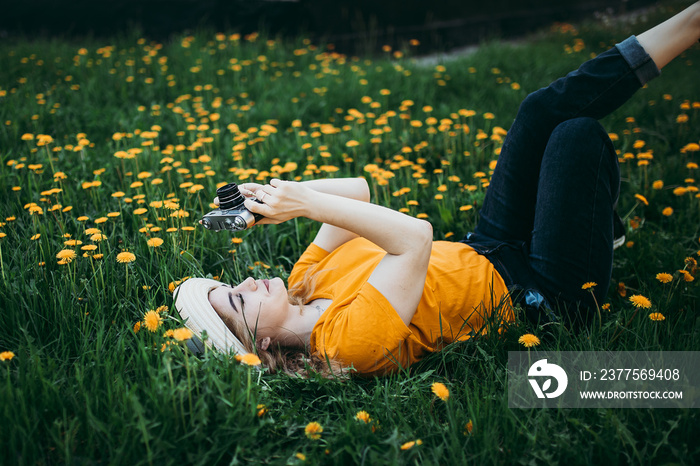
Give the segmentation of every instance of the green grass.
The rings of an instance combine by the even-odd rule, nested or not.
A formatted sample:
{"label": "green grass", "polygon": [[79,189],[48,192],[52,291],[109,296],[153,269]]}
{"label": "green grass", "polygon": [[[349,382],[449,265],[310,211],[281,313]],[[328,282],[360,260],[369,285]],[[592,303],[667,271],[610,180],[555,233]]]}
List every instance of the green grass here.
{"label": "green grass", "polygon": [[[576,33],[560,28],[539,32],[516,46],[488,42],[471,56],[442,64],[443,68],[419,66],[406,49],[403,57],[342,57],[323,46],[262,37],[237,39],[204,31],[159,45],[132,34],[106,41],[7,39],[0,44],[0,161],[0,351],[13,351],[15,358],[0,362],[0,456],[3,464],[171,464],[299,463],[298,452],[310,463],[419,464],[667,463],[696,464],[700,459],[696,410],[656,409],[509,410],[506,400],[506,352],[522,350],[517,337],[531,331],[543,339],[537,350],[699,350],[697,269],[686,258],[699,256],[700,200],[697,195],[698,152],[681,150],[700,141],[700,48],[696,46],[663,70],[664,74],[603,123],[617,138],[623,176],[620,210],[631,224],[627,245],[616,252],[612,285],[601,323],[587,332],[548,334],[517,321],[505,333],[451,346],[399,374],[379,379],[344,381],[259,374],[218,353],[194,358],[162,334],[179,326],[168,285],[187,276],[212,276],[235,282],[248,275],[286,277],[318,226],[301,220],[239,233],[240,243],[232,243],[229,233],[209,233],[196,226],[220,182],[280,178],[294,179],[366,175],[375,201],[431,220],[437,239],[457,239],[474,227],[485,189],[475,172],[487,174],[500,142],[491,138],[495,125],[507,129],[522,98],[628,35],[644,30],[645,25],[576,24]],[[133,327],[149,310],[167,306],[162,326],[154,333]],[[653,302],[652,310],[638,313],[627,298],[641,293]],[[439,380],[452,391],[447,403],[433,396],[429,387]],[[307,439],[303,428],[314,420],[324,426],[320,440]],[[649,22],[668,16],[679,6],[673,2],[650,16]],[[65,248],[78,254],[69,264],[59,264],[56,255]],[[133,148],[142,149],[133,159],[119,159],[113,154]],[[654,151],[649,166],[638,166],[638,153]],[[126,250],[136,255],[133,263],[118,263],[116,256]],[[673,282],[664,285],[654,278],[660,271],[673,274]],[[361,409],[371,414],[371,426],[354,419]],[[98,242],[84,231],[98,227],[105,238]],[[655,323],[646,317],[652,311],[664,313],[665,321]],[[163,238],[162,246],[149,247],[148,238]],[[696,276],[693,282],[683,280],[681,268]],[[30,215],[31,202],[42,208],[41,215]],[[50,135],[54,141],[42,146],[38,135]],[[82,247],[93,244],[98,248],[84,257]],[[166,199],[179,204],[174,210],[161,206]],[[634,194],[644,195],[650,205],[639,203]],[[409,450],[400,446],[421,439]],[[570,50],[582,38],[582,50]],[[260,403],[268,412],[258,417]]]}

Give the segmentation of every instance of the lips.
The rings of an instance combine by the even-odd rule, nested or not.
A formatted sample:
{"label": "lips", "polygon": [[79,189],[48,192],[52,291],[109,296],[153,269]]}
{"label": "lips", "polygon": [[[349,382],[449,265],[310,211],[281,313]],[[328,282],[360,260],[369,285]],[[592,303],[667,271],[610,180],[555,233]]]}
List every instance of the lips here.
{"label": "lips", "polygon": [[269,293],[270,290],[270,283],[268,279],[263,279],[262,281],[266,288]]}

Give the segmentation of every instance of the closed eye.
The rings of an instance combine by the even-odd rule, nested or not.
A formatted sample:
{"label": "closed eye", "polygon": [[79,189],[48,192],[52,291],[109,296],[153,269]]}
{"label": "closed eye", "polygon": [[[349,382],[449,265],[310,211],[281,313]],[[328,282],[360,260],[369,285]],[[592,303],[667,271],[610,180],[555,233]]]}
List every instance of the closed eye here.
{"label": "closed eye", "polygon": [[[229,299],[229,303],[236,313],[240,313],[240,312],[235,304],[234,299],[234,294],[231,292],[229,292],[228,299]],[[240,294],[236,296],[239,296],[240,298]]]}
{"label": "closed eye", "polygon": [[239,293],[237,296],[239,298],[241,307],[241,311],[243,311],[245,306],[245,304],[244,300],[242,296],[243,295]]}

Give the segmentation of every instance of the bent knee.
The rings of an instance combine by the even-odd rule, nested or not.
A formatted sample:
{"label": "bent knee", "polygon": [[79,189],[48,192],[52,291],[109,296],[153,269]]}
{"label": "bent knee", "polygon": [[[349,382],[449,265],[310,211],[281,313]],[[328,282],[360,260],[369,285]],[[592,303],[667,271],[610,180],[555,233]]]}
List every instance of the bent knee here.
{"label": "bent knee", "polygon": [[609,141],[609,136],[603,127],[596,119],[589,117],[579,117],[564,121],[555,127],[551,137],[565,137],[577,142],[594,140]]}
{"label": "bent knee", "polygon": [[550,141],[575,149],[575,152],[584,154],[587,153],[592,154],[599,153],[607,156],[606,159],[617,160],[617,156],[610,138],[608,134],[601,124],[595,118],[585,117],[579,117],[562,122],[553,130]]}

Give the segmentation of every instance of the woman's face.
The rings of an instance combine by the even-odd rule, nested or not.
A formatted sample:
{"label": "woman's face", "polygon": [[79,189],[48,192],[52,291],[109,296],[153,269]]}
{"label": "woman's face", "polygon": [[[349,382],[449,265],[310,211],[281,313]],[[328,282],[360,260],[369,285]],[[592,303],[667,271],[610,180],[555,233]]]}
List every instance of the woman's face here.
{"label": "woman's face", "polygon": [[280,328],[284,325],[290,305],[286,288],[282,279],[276,278],[269,280],[255,280],[250,277],[234,287],[226,285],[216,288],[209,293],[209,301],[220,316],[226,316],[241,324],[245,324],[258,338],[275,337]]}

